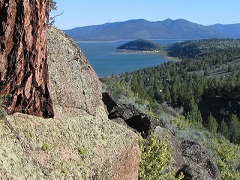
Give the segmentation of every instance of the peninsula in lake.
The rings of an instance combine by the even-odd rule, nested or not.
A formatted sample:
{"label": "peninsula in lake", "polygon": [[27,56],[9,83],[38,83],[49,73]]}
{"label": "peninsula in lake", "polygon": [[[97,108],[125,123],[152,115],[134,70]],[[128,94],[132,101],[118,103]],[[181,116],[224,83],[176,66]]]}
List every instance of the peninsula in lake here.
{"label": "peninsula in lake", "polygon": [[155,42],[150,41],[150,40],[139,39],[137,40],[131,41],[122,45],[116,48],[119,50],[116,52],[121,53],[144,53],[159,52],[161,49],[161,45]]}

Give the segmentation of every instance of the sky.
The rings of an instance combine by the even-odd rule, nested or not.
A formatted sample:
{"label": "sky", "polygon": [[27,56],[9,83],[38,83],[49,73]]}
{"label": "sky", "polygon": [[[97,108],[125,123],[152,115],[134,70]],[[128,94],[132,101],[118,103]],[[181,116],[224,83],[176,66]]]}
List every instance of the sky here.
{"label": "sky", "polygon": [[219,23],[222,24],[229,24],[240,23],[240,0],[55,0],[57,3],[57,11],[51,13],[51,17],[64,12],[61,16],[56,17],[55,26],[63,30],[91,25],[98,25],[110,22],[116,22],[134,19],[144,19],[150,21],[162,21],[168,18],[175,20],[181,18],[196,23],[204,25],[210,25]]}

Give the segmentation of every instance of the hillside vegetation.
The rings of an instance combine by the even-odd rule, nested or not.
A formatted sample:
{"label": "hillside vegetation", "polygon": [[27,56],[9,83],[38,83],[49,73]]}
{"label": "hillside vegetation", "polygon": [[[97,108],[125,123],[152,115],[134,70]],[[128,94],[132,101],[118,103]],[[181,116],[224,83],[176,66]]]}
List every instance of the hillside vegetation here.
{"label": "hillside vegetation", "polygon": [[[213,39],[208,40],[188,41],[171,45],[166,49],[169,55],[180,58],[185,60],[174,62],[169,62],[158,66],[140,70],[130,73],[123,74],[115,78],[115,80],[128,85],[135,94],[152,103],[161,103],[165,102],[171,106],[180,108],[183,107],[185,116],[191,117],[195,121],[198,116],[198,123],[203,125],[211,129],[209,119],[212,115],[217,128],[216,131],[221,132],[221,125],[225,122],[229,131],[227,134],[221,133],[233,142],[240,143],[240,132],[231,132],[236,130],[231,129],[233,117],[240,118],[240,70],[240,41],[231,39]],[[154,106],[151,111],[155,111]],[[239,134],[237,136],[233,135],[235,133]],[[239,124],[239,120],[235,122]]]}
{"label": "hillside vegetation", "polygon": [[[127,73],[114,77],[101,79],[107,90],[117,98],[121,99],[122,103],[128,103],[133,104],[147,114],[162,118],[171,112],[174,116],[179,113],[183,115],[167,120],[172,126],[167,129],[173,129],[175,138],[183,142],[186,140],[195,141],[202,145],[215,160],[220,171],[222,179],[238,179],[240,174],[238,170],[240,163],[240,120],[239,122],[240,114],[240,51],[239,40],[227,39],[213,39],[209,40],[188,41],[181,43],[170,45],[166,50],[169,55],[183,59],[177,62],[170,62],[154,67],[139,70],[131,73]],[[152,158],[157,158],[158,154],[147,154],[153,152],[149,151],[145,156]],[[153,165],[154,161],[146,160],[147,163],[152,162],[150,167],[157,167]],[[143,173],[153,172],[149,166],[145,165],[149,169]],[[151,173],[142,175],[145,177],[152,177]],[[184,174],[186,178],[188,174]]]}
{"label": "hillside vegetation", "polygon": [[[174,57],[178,57],[182,59],[190,59],[210,61],[223,61],[223,60],[227,61],[234,60],[240,53],[240,39],[204,39],[202,40],[194,40],[177,43],[170,45],[167,49],[169,55]],[[216,65],[219,62],[215,62]]]}

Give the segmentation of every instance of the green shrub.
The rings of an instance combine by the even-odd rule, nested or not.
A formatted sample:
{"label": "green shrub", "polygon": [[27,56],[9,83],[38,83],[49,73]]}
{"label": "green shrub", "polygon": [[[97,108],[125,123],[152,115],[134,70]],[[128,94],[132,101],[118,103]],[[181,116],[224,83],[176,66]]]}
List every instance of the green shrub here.
{"label": "green shrub", "polygon": [[224,139],[223,140],[214,138],[215,139],[212,139],[213,150],[214,150],[216,156],[217,164],[221,174],[221,178],[224,180],[236,180],[240,179],[240,173],[238,170],[240,163],[240,148],[239,146],[228,142]]}
{"label": "green shrub", "polygon": [[186,120],[184,116],[180,115],[179,116],[175,118],[175,119],[170,122],[177,127],[177,128],[181,130],[185,130],[191,126],[191,123],[187,120]]}
{"label": "green shrub", "polygon": [[[171,145],[170,145],[167,137],[161,138],[155,134],[151,134],[148,139],[144,139],[140,137],[140,146],[142,153],[139,171],[139,179],[157,180],[162,180],[169,179],[167,180],[175,179],[175,174],[174,170],[172,166],[173,157],[172,156],[173,149]],[[178,177],[181,178],[183,177]]]}

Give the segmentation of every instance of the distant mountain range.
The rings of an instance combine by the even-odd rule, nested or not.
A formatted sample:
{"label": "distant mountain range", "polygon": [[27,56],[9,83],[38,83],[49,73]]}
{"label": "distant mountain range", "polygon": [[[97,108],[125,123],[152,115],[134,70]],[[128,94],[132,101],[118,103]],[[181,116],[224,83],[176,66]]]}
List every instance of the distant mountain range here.
{"label": "distant mountain range", "polygon": [[137,20],[130,20],[123,22],[108,23],[100,25],[95,25],[82,27],[78,27],[73,29],[65,30],[66,33],[70,36],[76,41],[98,41],[121,40],[146,39],[190,39],[213,38],[240,38],[240,24],[230,24],[228,25],[218,24],[207,26],[202,25],[191,22],[184,19],[179,19],[175,20],[169,19],[162,21],[151,22],[143,19],[139,19]]}

